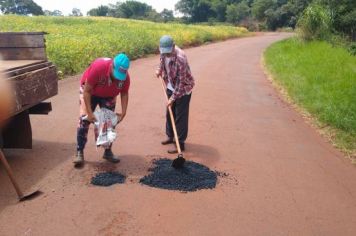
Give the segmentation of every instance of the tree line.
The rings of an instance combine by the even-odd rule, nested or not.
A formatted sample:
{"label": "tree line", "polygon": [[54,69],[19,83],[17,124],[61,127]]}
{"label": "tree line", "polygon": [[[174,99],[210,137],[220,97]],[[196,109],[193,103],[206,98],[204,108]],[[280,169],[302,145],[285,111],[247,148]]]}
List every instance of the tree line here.
{"label": "tree line", "polygon": [[[237,25],[244,26],[251,30],[275,30],[279,28],[289,27],[293,29],[299,24],[306,23],[300,19],[308,17],[311,24],[318,19],[323,22],[329,18],[330,30],[347,35],[354,39],[356,36],[356,0],[179,0],[175,6],[175,10],[181,15],[175,18],[173,10],[164,9],[162,12],[158,12],[149,5],[135,0],[128,0],[123,2],[120,1],[114,4],[101,5],[88,11],[86,15],[95,16],[114,17],[147,20],[158,22],[164,22],[177,21],[181,23],[204,23],[208,22],[209,24],[226,23]],[[3,14],[40,15],[60,16],[64,15],[58,10],[51,11],[45,10],[32,0],[0,0],[0,9]],[[70,16],[83,16],[79,8],[74,8]],[[322,13],[328,17],[318,18]]]}

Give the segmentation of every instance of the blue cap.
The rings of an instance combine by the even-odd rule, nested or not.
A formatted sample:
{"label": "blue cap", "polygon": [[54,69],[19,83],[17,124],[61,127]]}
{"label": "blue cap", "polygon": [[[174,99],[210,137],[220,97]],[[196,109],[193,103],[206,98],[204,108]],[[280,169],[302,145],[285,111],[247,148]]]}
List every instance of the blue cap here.
{"label": "blue cap", "polygon": [[128,57],[123,53],[119,53],[121,54],[116,55],[114,59],[113,60],[113,76],[117,79],[122,81],[126,80],[127,73],[130,66],[130,61]]}
{"label": "blue cap", "polygon": [[171,36],[165,35],[161,37],[160,42],[160,47],[159,45],[160,52],[161,54],[168,53],[172,53],[174,44],[174,42]]}

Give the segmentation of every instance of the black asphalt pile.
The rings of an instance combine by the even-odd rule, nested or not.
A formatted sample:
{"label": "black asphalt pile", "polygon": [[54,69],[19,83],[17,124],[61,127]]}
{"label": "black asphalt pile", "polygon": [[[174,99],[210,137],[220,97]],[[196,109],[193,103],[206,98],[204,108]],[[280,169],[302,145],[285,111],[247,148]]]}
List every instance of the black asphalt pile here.
{"label": "black asphalt pile", "polygon": [[121,184],[125,182],[126,177],[123,175],[117,172],[102,172],[104,173],[99,173],[91,179],[91,183],[94,185],[101,186],[106,186],[104,187],[110,186],[114,184]]}
{"label": "black asphalt pile", "polygon": [[140,183],[153,187],[158,188],[171,190],[188,191],[194,191],[202,189],[211,189],[216,187],[217,179],[217,173],[202,165],[194,162],[188,161],[185,162],[184,167],[180,169],[176,169],[171,166],[173,160],[165,159],[158,159],[153,161],[154,167],[150,169],[151,173],[141,179],[140,178]]}

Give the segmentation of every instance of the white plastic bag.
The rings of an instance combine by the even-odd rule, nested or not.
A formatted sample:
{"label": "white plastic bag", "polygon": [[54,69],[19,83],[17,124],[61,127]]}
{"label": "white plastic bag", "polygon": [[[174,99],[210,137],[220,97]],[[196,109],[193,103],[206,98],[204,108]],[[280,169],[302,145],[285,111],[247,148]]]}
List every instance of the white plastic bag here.
{"label": "white plastic bag", "polygon": [[109,109],[103,108],[102,109],[95,111],[94,114],[96,121],[94,124],[94,130],[95,134],[96,146],[100,146],[104,148],[109,148],[113,142],[114,142],[117,137],[116,130],[115,132],[115,127],[120,121],[118,115]]}

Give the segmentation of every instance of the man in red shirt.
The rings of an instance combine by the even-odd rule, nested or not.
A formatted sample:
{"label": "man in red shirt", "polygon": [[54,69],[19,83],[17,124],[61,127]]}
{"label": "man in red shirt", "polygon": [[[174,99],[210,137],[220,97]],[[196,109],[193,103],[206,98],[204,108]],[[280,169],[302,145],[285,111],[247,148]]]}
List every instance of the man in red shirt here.
{"label": "man in red shirt", "polygon": [[[80,112],[79,125],[77,131],[77,153],[74,162],[76,167],[81,166],[84,162],[84,150],[86,142],[90,123],[94,122],[96,120],[93,113],[96,107],[105,108],[115,111],[116,99],[120,93],[122,113],[118,115],[120,116],[120,123],[125,117],[128,105],[130,78],[128,71],[130,64],[130,59],[123,53],[119,53],[114,59],[108,58],[100,58],[95,60],[85,71],[80,81]],[[104,153],[103,158],[113,163],[118,163],[120,160],[115,156],[110,148],[107,148]],[[82,118],[87,117],[86,120]]]}

